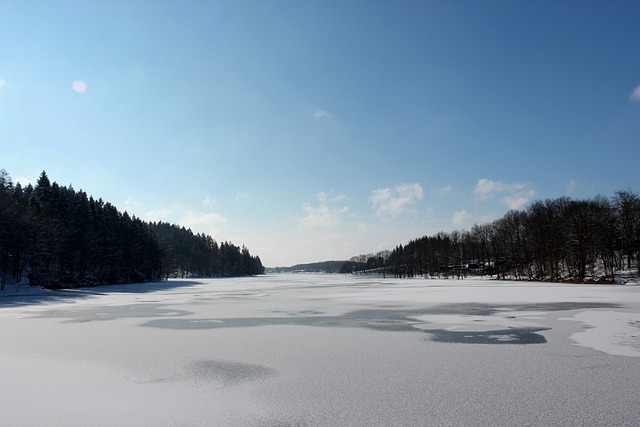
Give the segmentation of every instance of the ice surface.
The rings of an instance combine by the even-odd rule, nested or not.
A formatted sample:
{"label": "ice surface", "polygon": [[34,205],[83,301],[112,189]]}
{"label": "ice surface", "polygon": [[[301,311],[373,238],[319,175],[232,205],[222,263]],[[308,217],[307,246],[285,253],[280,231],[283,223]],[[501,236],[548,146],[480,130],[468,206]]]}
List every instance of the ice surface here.
{"label": "ice surface", "polygon": [[564,318],[561,320],[573,320],[581,322],[586,325],[588,329],[571,335],[570,338],[580,345],[593,348],[611,354],[635,357],[640,357],[640,311],[630,312],[606,311],[585,311],[574,315],[570,318]]}
{"label": "ice surface", "polygon": [[301,274],[104,287],[52,292],[0,293],[0,424],[12,426],[55,425],[217,426],[436,425],[464,426],[561,425],[640,425],[640,407],[637,403],[637,379],[640,374],[640,286],[565,285],[517,282],[396,279],[374,277]]}

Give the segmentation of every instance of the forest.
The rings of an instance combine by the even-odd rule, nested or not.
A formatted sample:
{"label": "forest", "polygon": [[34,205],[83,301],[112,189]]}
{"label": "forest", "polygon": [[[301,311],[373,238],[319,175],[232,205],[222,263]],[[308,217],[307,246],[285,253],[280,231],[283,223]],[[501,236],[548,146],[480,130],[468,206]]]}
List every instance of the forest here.
{"label": "forest", "polygon": [[393,251],[369,256],[365,259],[355,257],[343,265],[341,273],[375,272],[400,277],[429,277],[460,278],[470,275],[492,276],[500,279],[584,283],[613,283],[616,271],[637,269],[640,275],[640,197],[631,190],[623,190],[608,198],[600,196],[587,200],[573,200],[567,197],[535,201],[524,210],[512,210],[490,223],[473,226],[470,231],[441,232],[413,240],[404,245],[398,245]]}
{"label": "forest", "polygon": [[327,261],[308,263],[298,264],[288,267],[280,267],[270,268],[269,271],[275,273],[289,273],[304,272],[327,273],[339,273],[345,262],[344,260],[340,261],[331,260],[333,261]]}
{"label": "forest", "polygon": [[51,181],[43,170],[35,186],[30,184],[23,188],[20,183],[14,184],[9,174],[3,168],[0,172],[0,291],[8,282],[55,288],[152,281],[174,277],[225,277],[264,274],[264,268],[259,257],[251,255],[246,247],[239,247],[227,242],[219,243],[206,234],[194,234],[190,229],[162,222],[147,222],[119,210],[109,203]]}

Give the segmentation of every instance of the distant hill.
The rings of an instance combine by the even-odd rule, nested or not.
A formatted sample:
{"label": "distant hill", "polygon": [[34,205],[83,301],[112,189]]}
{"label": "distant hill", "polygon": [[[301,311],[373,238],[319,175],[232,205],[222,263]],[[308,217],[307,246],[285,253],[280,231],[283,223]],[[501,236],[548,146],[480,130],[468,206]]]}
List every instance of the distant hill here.
{"label": "distant hill", "polygon": [[297,264],[290,267],[283,267],[267,268],[267,272],[275,273],[296,272],[311,272],[334,273],[339,273],[341,268],[347,261],[327,261],[303,264]]}

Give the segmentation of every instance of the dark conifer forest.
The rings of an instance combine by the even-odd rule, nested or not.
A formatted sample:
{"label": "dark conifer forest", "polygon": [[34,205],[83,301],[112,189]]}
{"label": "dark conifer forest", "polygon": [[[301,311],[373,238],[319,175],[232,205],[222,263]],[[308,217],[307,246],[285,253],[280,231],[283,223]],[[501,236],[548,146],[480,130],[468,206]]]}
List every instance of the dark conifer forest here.
{"label": "dark conifer forest", "polygon": [[390,253],[367,256],[366,260],[354,258],[343,265],[341,272],[373,272],[403,277],[425,276],[450,278],[460,278],[470,275],[489,275],[499,279],[586,283],[612,283],[616,272],[623,270],[640,270],[640,197],[630,190],[617,191],[612,198],[598,196],[589,200],[575,200],[565,197],[534,202],[524,210],[511,210],[502,217],[490,223],[473,226],[470,231],[443,232],[413,240],[405,245],[399,245]]}
{"label": "dark conifer forest", "polygon": [[149,223],[119,210],[111,204],[100,199],[95,199],[82,191],[52,183],[43,170],[35,186],[29,185],[23,188],[20,183],[14,184],[6,170],[0,170],[0,289],[10,282],[51,287],[68,287],[151,281],[175,277],[226,277],[262,274],[264,270],[259,257],[251,255],[246,247],[241,248],[227,242],[219,243],[208,235],[196,234],[183,227],[162,222]]}

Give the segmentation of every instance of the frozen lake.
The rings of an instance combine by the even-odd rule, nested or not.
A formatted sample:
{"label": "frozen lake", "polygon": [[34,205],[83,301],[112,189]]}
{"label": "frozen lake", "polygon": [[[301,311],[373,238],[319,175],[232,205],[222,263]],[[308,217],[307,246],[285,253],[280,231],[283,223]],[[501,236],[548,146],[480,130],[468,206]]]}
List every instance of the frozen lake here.
{"label": "frozen lake", "polygon": [[548,284],[519,282],[395,279],[375,277],[301,274],[264,276],[252,278],[182,281],[14,295],[6,293],[0,298],[0,426],[62,425],[67,426],[355,426],[390,425],[477,426],[551,425],[564,426],[639,426],[640,418],[640,287]]}

